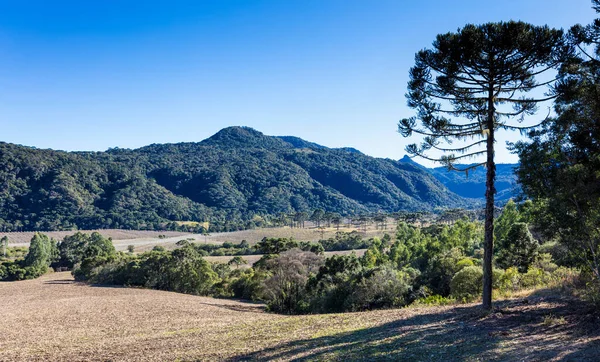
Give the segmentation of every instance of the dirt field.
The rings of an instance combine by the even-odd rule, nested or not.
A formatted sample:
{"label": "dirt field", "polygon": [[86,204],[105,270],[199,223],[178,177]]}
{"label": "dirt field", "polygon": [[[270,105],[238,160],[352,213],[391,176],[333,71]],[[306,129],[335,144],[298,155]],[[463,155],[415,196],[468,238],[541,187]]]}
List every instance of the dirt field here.
{"label": "dirt field", "polygon": [[430,308],[410,308],[359,313],[301,316],[284,316],[265,313],[258,305],[150,290],[88,286],[73,282],[68,273],[56,273],[31,281],[0,283],[0,361],[73,361],[96,360],[129,361],[224,360],[307,360],[484,361],[597,361],[600,354],[600,319],[590,313],[590,308],[575,299],[548,293],[538,293],[524,298],[496,303],[501,308],[490,314],[483,314],[477,306],[470,305]]}
{"label": "dirt field", "polygon": [[[106,237],[111,237],[117,251],[125,251],[129,245],[133,245],[135,252],[142,252],[150,250],[157,245],[161,245],[168,249],[173,249],[178,241],[189,238],[192,242],[218,244],[225,242],[239,243],[243,240],[248,241],[251,245],[256,243],[265,237],[280,237],[293,238],[300,241],[317,241],[323,238],[329,238],[335,236],[336,228],[326,228],[322,232],[315,228],[301,228],[279,227],[277,228],[265,228],[232,232],[214,233],[207,235],[160,231],[160,232],[149,231],[119,230],[108,229],[104,230],[84,230],[80,232],[89,233],[97,231]],[[33,236],[34,232],[21,232],[17,233],[0,233],[0,238],[5,235],[9,237],[9,246],[28,246],[30,241]],[[386,231],[376,230],[372,224],[364,235],[368,238],[376,236],[382,237],[384,233],[394,234],[391,225]],[[72,235],[76,231],[61,231],[59,232],[44,232],[49,236],[59,240],[68,235]],[[357,229],[341,227],[340,231],[350,232]],[[165,235],[167,238],[159,238],[159,235]]]}

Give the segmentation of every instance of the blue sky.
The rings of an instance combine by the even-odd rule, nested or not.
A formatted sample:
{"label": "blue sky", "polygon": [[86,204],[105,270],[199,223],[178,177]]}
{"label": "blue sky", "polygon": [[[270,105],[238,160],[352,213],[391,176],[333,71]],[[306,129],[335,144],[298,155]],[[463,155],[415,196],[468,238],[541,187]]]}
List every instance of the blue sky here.
{"label": "blue sky", "polygon": [[[430,46],[436,34],[455,30],[465,24],[513,19],[565,28],[577,23],[589,23],[595,16],[588,0],[424,1],[342,0],[212,1],[0,1],[0,141],[65,150],[103,150],[114,146],[134,148],[153,143],[201,141],[226,126],[239,125],[249,126],[270,135],[293,135],[331,147],[351,146],[377,157],[400,158],[407,142],[396,132],[398,119],[412,115],[404,97],[408,75],[416,51]],[[500,137],[497,161],[514,162],[516,157],[504,150],[504,139],[515,139],[515,134]]]}

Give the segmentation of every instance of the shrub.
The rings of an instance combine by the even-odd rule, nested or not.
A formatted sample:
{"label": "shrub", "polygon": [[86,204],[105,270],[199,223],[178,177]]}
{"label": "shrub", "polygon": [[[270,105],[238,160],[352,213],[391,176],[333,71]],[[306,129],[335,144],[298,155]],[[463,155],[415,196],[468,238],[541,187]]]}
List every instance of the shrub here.
{"label": "shrub", "polygon": [[549,278],[547,278],[546,274],[543,270],[533,267],[532,267],[526,273],[521,275],[520,284],[522,288],[532,288],[540,286],[544,286]]}
{"label": "shrub", "polygon": [[456,303],[456,299],[449,297],[443,297],[439,295],[432,295],[427,297],[418,299],[413,302],[410,306],[442,306],[454,304]]}
{"label": "shrub", "polygon": [[525,273],[535,261],[538,255],[539,244],[533,237],[529,231],[527,224],[518,222],[513,224],[505,239],[500,241],[497,260],[497,264],[504,269],[514,266],[518,268],[521,273]]}
{"label": "shrub", "polygon": [[519,289],[520,285],[521,275],[516,267],[511,267],[506,269],[500,280],[499,290],[503,291],[515,291]]}
{"label": "shrub", "polygon": [[233,272],[233,280],[230,284],[230,288],[232,293],[235,298],[250,300],[263,300],[263,282],[267,279],[268,275],[265,271],[250,268],[245,270],[237,270]]}
{"label": "shrub", "polygon": [[472,259],[470,258],[466,258],[459,260],[456,264],[456,266],[458,270],[459,271],[466,267],[473,266],[475,266]]}
{"label": "shrub", "polygon": [[271,276],[264,282],[264,297],[270,310],[285,313],[301,313],[307,311],[309,304],[305,290],[310,276],[316,272],[323,262],[323,258],[311,252],[306,252],[299,249],[292,249],[284,252],[276,258],[266,261],[267,269],[271,272]]}
{"label": "shrub", "polygon": [[492,273],[492,287],[495,289],[500,289],[502,288],[504,276],[505,272],[501,269],[493,268]]}
{"label": "shrub", "polygon": [[482,292],[482,288],[483,272],[481,268],[472,266],[473,267],[466,267],[456,273],[452,279],[450,286],[451,288],[451,295],[458,300],[470,301],[478,297]]}
{"label": "shrub", "polygon": [[402,306],[406,305],[406,297],[412,289],[411,287],[412,281],[408,273],[398,271],[388,266],[383,267],[369,271],[367,275],[357,284],[352,293],[345,303],[345,310],[355,311],[368,310],[379,308],[388,308]]}

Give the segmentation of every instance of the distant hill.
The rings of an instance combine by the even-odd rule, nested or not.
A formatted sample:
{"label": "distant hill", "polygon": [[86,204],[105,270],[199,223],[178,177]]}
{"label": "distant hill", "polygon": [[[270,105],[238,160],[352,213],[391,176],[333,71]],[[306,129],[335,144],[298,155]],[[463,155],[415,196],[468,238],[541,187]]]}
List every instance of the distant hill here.
{"label": "distant hill", "polygon": [[5,143],[0,144],[0,230],[55,230],[75,227],[84,229],[107,228],[159,228],[162,223],[173,221],[211,221],[211,225],[242,224],[258,216],[304,211],[309,212],[317,208],[348,215],[382,211],[391,212],[401,210],[431,210],[437,207],[465,207],[474,203],[453,193],[429,173],[415,165],[367,156],[354,149],[332,149],[293,137],[271,137],[246,127],[231,127],[222,130],[206,140],[197,143],[155,144],[137,149],[110,149],[105,152],[69,152],[45,150]]}
{"label": "distant hill", "polygon": [[[405,155],[399,162],[413,165],[429,172],[439,181],[447,187],[451,191],[463,197],[468,198],[482,199],[485,198],[486,184],[486,173],[487,171],[485,167],[479,167],[473,170],[469,171],[468,176],[464,172],[450,171],[443,167],[427,168],[419,164],[409,157]],[[496,164],[496,179],[495,186],[497,191],[495,199],[499,202],[504,202],[516,196],[519,192],[519,188],[514,170],[519,164]],[[465,168],[473,164],[465,164],[456,166]]]}

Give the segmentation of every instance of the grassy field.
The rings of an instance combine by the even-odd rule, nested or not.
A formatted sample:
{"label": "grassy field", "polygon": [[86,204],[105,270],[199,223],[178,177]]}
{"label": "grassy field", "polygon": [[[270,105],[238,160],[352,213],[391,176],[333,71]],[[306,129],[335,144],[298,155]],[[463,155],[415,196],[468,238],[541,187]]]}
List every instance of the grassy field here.
{"label": "grassy field", "polygon": [[[168,237],[187,235],[187,233],[167,231],[156,231],[134,230],[110,229],[104,229],[100,230],[79,230],[80,232],[87,233],[98,232],[106,237],[110,237],[115,241],[149,238],[150,239],[158,239],[159,235],[164,235]],[[33,236],[35,232],[14,232],[4,233],[0,232],[0,239],[4,236],[8,237],[11,245],[15,244],[20,245],[22,244],[27,245]],[[57,240],[62,240],[65,236],[74,234],[78,231],[48,231],[43,233]]]}
{"label": "grassy field", "polygon": [[65,361],[106,360],[133,361],[218,360],[232,361],[253,360],[319,360],[470,361],[597,361],[600,354],[600,319],[590,313],[589,308],[574,298],[541,291],[519,299],[501,301],[493,313],[485,314],[475,305],[468,305],[428,308],[409,308],[358,313],[300,316],[285,316],[265,313],[259,305],[151,290],[87,286],[73,281],[69,273],[55,273],[30,281],[0,283],[0,336],[0,361],[36,360]]}
{"label": "grassy field", "polygon": [[[142,252],[150,250],[157,245],[161,245],[168,249],[173,249],[179,240],[188,239],[192,242],[218,244],[225,242],[238,243],[245,239],[252,245],[264,238],[280,237],[293,238],[300,241],[317,241],[324,238],[326,239],[335,236],[337,229],[332,227],[321,230],[314,228],[300,228],[279,227],[275,228],[263,228],[231,232],[213,233],[208,235],[161,231],[160,232],[127,230],[84,230],[80,232],[89,233],[97,231],[106,237],[111,237],[117,251],[126,251],[129,244],[133,245],[135,252]],[[34,232],[20,232],[16,233],[0,233],[0,238],[5,235],[9,238],[9,246],[28,246],[30,240],[33,236]],[[386,232],[392,234],[394,231],[391,225],[385,230],[377,230],[371,224],[363,235],[368,238],[376,236],[382,237]],[[58,240],[67,235],[72,235],[76,231],[61,231],[44,233]],[[340,231],[351,232],[356,228],[340,227]],[[164,234],[165,238],[158,237]]]}

